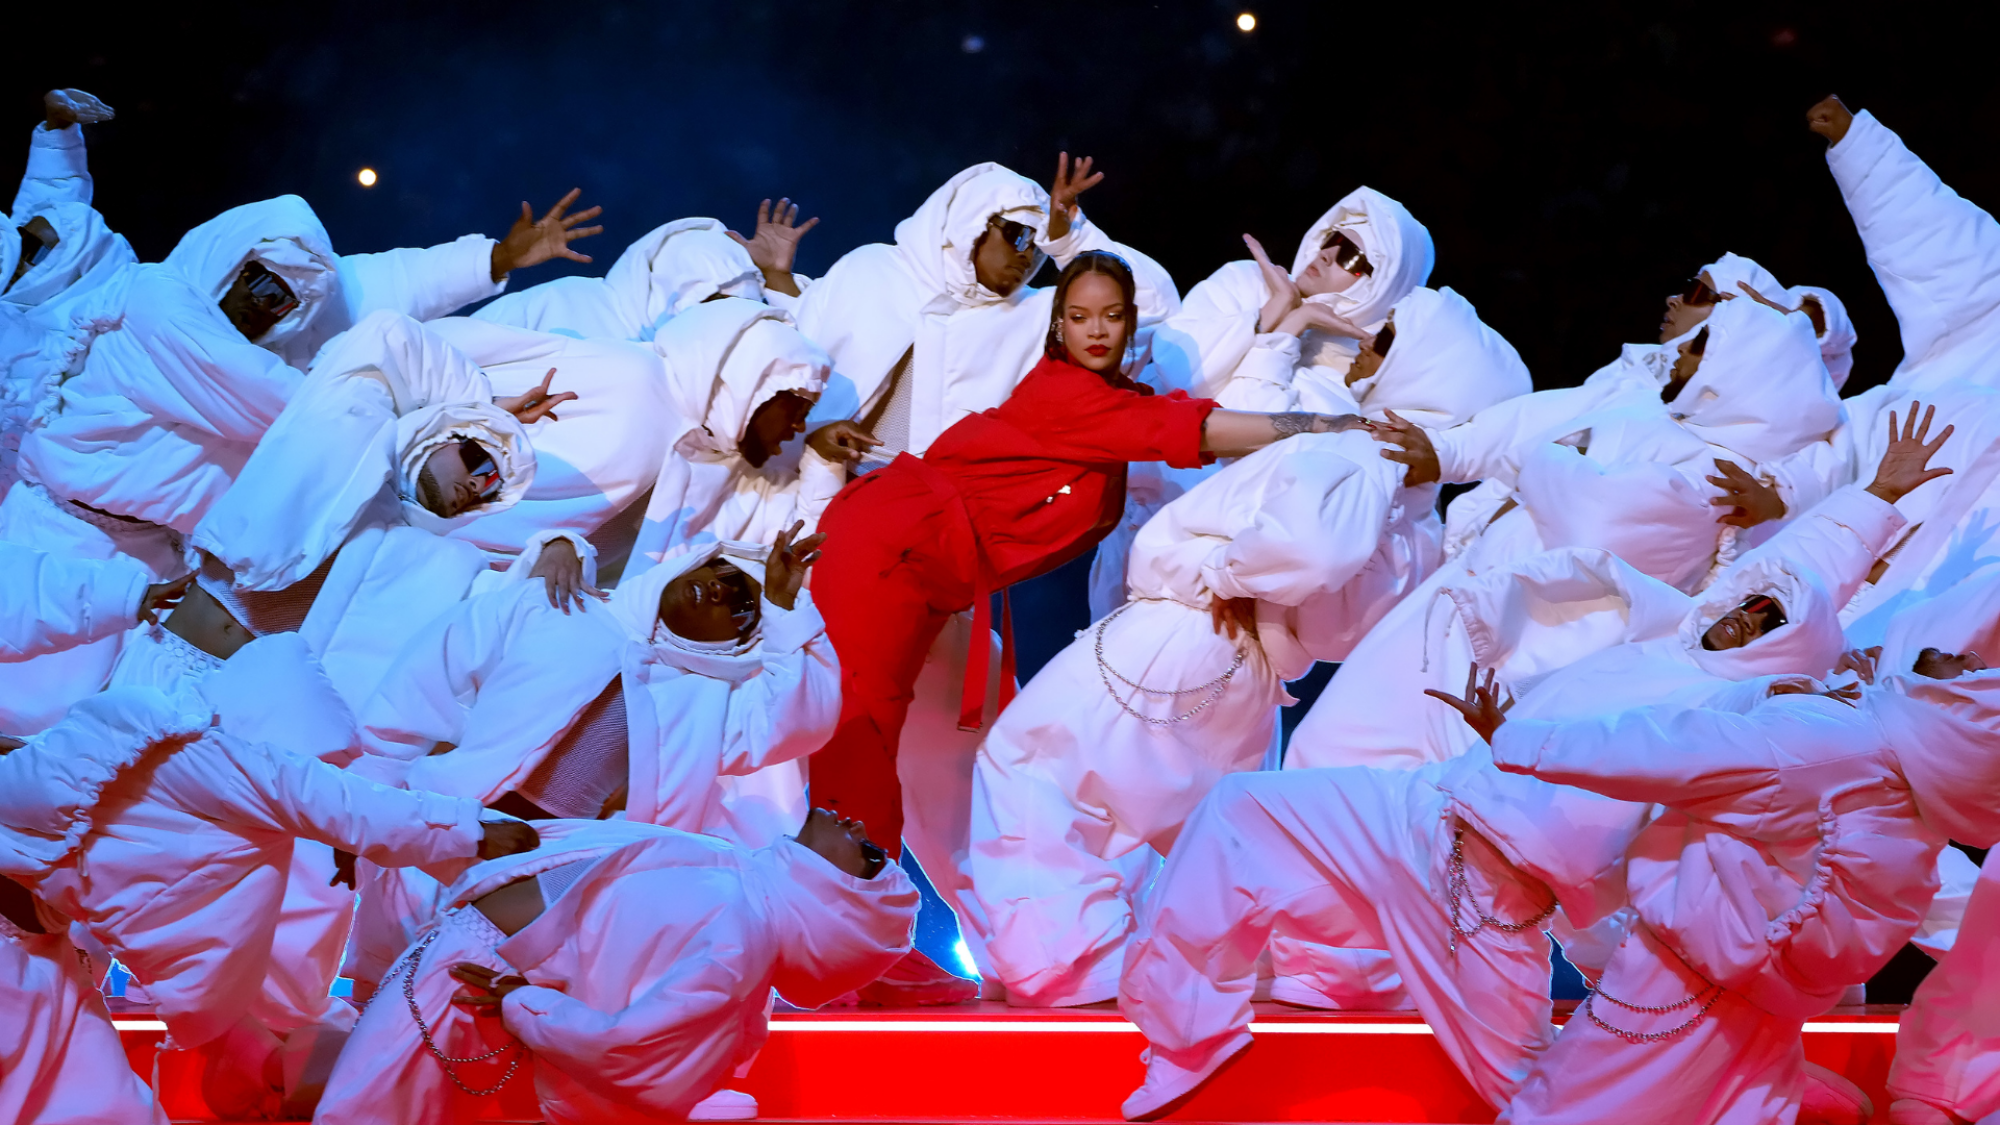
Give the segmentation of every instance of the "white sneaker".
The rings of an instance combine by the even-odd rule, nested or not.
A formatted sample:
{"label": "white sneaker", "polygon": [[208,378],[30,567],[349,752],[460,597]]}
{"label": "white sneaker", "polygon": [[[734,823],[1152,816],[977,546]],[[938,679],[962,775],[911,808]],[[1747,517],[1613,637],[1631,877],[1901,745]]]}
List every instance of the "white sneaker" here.
{"label": "white sneaker", "polygon": [[1244,1052],[1252,1043],[1252,1035],[1246,1030],[1239,1030],[1201,1064],[1191,1070],[1171,1062],[1150,1047],[1143,1053],[1148,1065],[1145,1082],[1123,1102],[1122,1113],[1129,1121],[1153,1121],[1180,1108],[1208,1082]]}
{"label": "white sneaker", "polygon": [[692,1108],[686,1119],[691,1122],[754,1120],[758,1115],[758,1105],[754,1097],[745,1093],[725,1088],[720,1088]]}

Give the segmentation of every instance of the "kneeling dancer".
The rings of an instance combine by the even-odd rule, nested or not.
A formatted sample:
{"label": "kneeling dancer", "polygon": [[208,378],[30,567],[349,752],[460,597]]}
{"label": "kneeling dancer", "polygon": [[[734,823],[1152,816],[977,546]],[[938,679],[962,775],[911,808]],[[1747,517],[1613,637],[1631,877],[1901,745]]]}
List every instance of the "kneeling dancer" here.
{"label": "kneeling dancer", "polygon": [[[868,840],[861,824],[815,809],[796,836],[755,851],[677,830],[628,822],[543,822],[548,844],[532,854],[472,868],[449,890],[447,908],[409,949],[364,1015],[333,1074],[316,1120],[325,1125],[473,1120],[477,1097],[499,1090],[531,1054],[542,1112],[548,1122],[636,1123],[683,1117],[758,1049],[767,1035],[767,1004],[773,986],[791,1003],[812,1008],[872,980],[907,953],[919,897],[908,877]],[[497,1010],[500,1027],[479,1016]]]}

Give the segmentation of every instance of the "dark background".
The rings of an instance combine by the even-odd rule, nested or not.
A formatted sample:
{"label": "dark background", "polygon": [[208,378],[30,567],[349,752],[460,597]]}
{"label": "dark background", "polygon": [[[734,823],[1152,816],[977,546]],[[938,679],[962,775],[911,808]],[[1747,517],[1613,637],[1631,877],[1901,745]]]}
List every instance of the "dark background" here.
{"label": "dark background", "polygon": [[[1443,5],[1244,3],[1083,4],[862,2],[685,4],[280,5],[266,2],[65,15],[16,38],[0,92],[0,125],[22,131],[0,148],[0,182],[12,182],[46,88],[81,86],[115,106],[116,121],[87,128],[99,209],[147,261],[162,258],[184,230],[231,205],[290,191],[308,198],[343,252],[437,243],[470,231],[500,235],[525,198],[541,208],[573,185],[606,209],[594,267],[543,266],[517,283],[605,268],[631,239],[672,218],[710,214],[745,227],[759,198],[789,194],[824,221],[803,243],[800,268],[816,275],[853,245],[880,240],[955,170],[989,158],[1045,179],[1058,149],[1094,155],[1109,178],[1084,200],[1095,221],[1167,265],[1185,292],[1257,234],[1285,262],[1311,219],[1361,182],[1404,201],[1437,241],[1433,286],[1453,286],[1520,349],[1540,387],[1571,385],[1615,356],[1621,342],[1654,339],[1663,296],[1726,249],[1753,256],[1788,284],[1825,284],[1843,297],[1860,333],[1850,394],[1886,379],[1901,355],[1893,322],[1802,112],[1829,90],[1877,114],[1959,191],[1981,204],[1999,198],[1993,16],[1945,16],[1943,7],[1680,4],[1463,13]],[[1025,676],[1088,621],[1080,587],[1087,560],[1017,592]],[[1247,8],[1260,23],[1246,35],[1233,22]],[[382,176],[371,190],[355,182],[363,165]]]}

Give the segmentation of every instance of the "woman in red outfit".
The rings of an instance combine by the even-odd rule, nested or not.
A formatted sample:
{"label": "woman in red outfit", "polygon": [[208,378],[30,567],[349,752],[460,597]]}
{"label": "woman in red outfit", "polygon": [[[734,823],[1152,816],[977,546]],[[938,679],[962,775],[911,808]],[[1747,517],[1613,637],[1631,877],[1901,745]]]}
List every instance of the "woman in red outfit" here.
{"label": "woman in red outfit", "polygon": [[[843,700],[837,733],[810,759],[812,803],[865,822],[873,839],[900,856],[903,804],[896,763],[899,739],[923,662],[949,616],[972,607],[975,621],[960,726],[978,729],[987,677],[989,594],[1054,569],[1091,549],[1115,526],[1122,513],[1127,462],[1154,460],[1189,469],[1218,457],[1241,456],[1293,433],[1326,432],[1357,423],[1351,418],[1227,411],[1179,392],[1159,397],[1122,374],[1136,314],[1134,277],[1122,258],[1093,250],[1075,257],[1057,281],[1046,355],[1000,407],[959,420],[918,457],[902,453],[888,466],[851,482],[829,506],[817,528],[827,536],[812,588],[841,664]],[[1002,707],[1012,692],[1011,660],[1003,656]],[[1003,619],[1003,652],[1012,652]]]}

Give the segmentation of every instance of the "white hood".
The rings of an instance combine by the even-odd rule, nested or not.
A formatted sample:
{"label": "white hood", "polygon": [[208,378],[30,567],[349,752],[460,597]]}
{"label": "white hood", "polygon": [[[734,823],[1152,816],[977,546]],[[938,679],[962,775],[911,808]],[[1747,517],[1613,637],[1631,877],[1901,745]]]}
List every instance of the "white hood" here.
{"label": "white hood", "polygon": [[1771,300],[1782,301],[1783,288],[1776,277],[1754,260],[1727,251],[1722,257],[1702,268],[1701,272],[1708,274],[1716,292],[1734,300],[1751,300],[1739,287],[1738,282],[1747,283]]}
{"label": "white hood", "polygon": [[1864,694],[1862,706],[1873,713],[1897,753],[1924,820],[1950,839],[1975,847],[2000,845],[2000,668],[1942,681],[1913,675],[1894,675]]}
{"label": "white hood", "polygon": [[[535,459],[526,432],[513,417],[492,404],[490,382],[467,357],[408,317],[377,311],[326,345],[292,399],[251,455],[236,482],[195,529],[194,543],[230,568],[240,590],[281,590],[306,577],[344,544],[387,484],[394,487],[407,523],[440,534],[516,504],[534,481]],[[459,436],[473,438],[493,454],[504,481],[498,498],[448,520],[415,503],[417,474],[430,451]]]}
{"label": "white hood", "polygon": [[1850,375],[1853,364],[1852,351],[1858,340],[1857,332],[1843,302],[1830,290],[1814,286],[1795,286],[1788,290],[1784,303],[1794,307],[1801,307],[1807,298],[1814,298],[1821,306],[1825,328],[1818,336],[1821,354],[1836,390],[1842,388]]}
{"label": "white hood", "polygon": [[1829,435],[1841,421],[1841,410],[1809,319],[1803,313],[1785,314],[1746,298],[1721,303],[1705,322],[1709,334],[1700,366],[1668,407],[1685,428],[1708,443],[1760,463],[1775,461]]}
{"label": "white hood", "polygon": [[786,838],[753,854],[745,867],[747,889],[761,896],[780,950],[773,986],[790,1004],[813,1009],[874,980],[910,951],[920,895],[898,864],[890,863],[873,879],[864,880],[844,873],[794,839]]}
{"label": "white hood", "polygon": [[[894,251],[926,291],[950,297],[963,307],[996,303],[1005,299],[977,282],[971,256],[975,243],[995,214],[1045,232],[1050,198],[1040,185],[994,162],[982,162],[959,172],[934,192],[914,214],[896,225]],[[1039,257],[1027,276],[1031,279],[1041,263]]]}
{"label": "white hood", "polygon": [[686,218],[662,225],[628,246],[604,277],[614,308],[633,339],[650,340],[665,321],[719,293],[761,302],[763,297],[762,274],[743,247],[728,236],[726,225],[713,218]]}
{"label": "white hood", "polygon": [[719,557],[725,557],[761,583],[768,546],[722,541],[672,556],[624,582],[612,594],[606,605],[632,642],[651,647],[657,661],[694,674],[739,685],[762,670],[761,627],[739,644],[719,645],[686,640],[672,633],[659,618],[658,607],[662,592],[673,580]]}
{"label": "white hood", "polygon": [[218,302],[232,285],[245,262],[254,259],[285,280],[301,304],[255,342],[273,350],[302,332],[337,288],[338,257],[320,220],[301,197],[285,195],[236,207],[188,231],[163,263],[181,274],[199,292]]}
{"label": "white hood", "polygon": [[1925,647],[1934,647],[1945,653],[1976,652],[1992,664],[2000,665],[2000,574],[1991,574],[1954,586],[1925,601],[1901,610],[1889,621],[1878,666],[1881,675],[1910,674],[1915,660]]}
{"label": "white hood", "polygon": [[[1679,630],[1680,641],[1688,657],[1701,669],[1723,679],[1741,681],[1767,675],[1791,674],[1824,677],[1846,648],[1836,605],[1826,580],[1805,565],[1768,553],[1731,568],[1701,595]],[[1788,623],[1737,649],[1713,651],[1702,648],[1701,636],[1714,622],[1752,596],[1762,594],[1778,600]]]}
{"label": "white hood", "polygon": [[1296,280],[1320,253],[1327,238],[1338,228],[1361,247],[1374,271],[1340,293],[1321,294],[1310,299],[1330,306],[1337,314],[1361,326],[1370,327],[1386,320],[1388,312],[1416,288],[1427,282],[1435,261],[1434,245],[1427,229],[1399,202],[1365,185],[1350,192],[1319,218],[1302,238],[1290,273]]}
{"label": "white hood", "polygon": [[1350,385],[1363,414],[1380,419],[1390,410],[1435,430],[1454,426],[1490,405],[1532,391],[1531,377],[1518,353],[1507,340],[1481,321],[1470,302],[1450,288],[1434,290],[1418,287],[1394,305],[1395,338],[1388,355],[1373,376]]}
{"label": "white hood", "polygon": [[[110,231],[100,214],[84,203],[58,203],[37,213],[52,225],[59,240],[42,263],[29,269],[0,298],[0,302],[25,310],[35,308],[56,297],[88,275],[107,278],[120,267],[136,261],[136,256],[125,238]],[[20,241],[10,228],[7,232],[7,258],[0,265],[0,279],[9,278],[18,260]],[[22,225],[35,216],[22,216]]]}
{"label": "white hood", "polygon": [[653,339],[653,346],[666,364],[670,402],[687,427],[676,436],[674,452],[682,456],[734,455],[754,410],[784,390],[815,399],[824,388],[832,361],[797,330],[786,313],[740,297],[698,303],[663,325]]}

